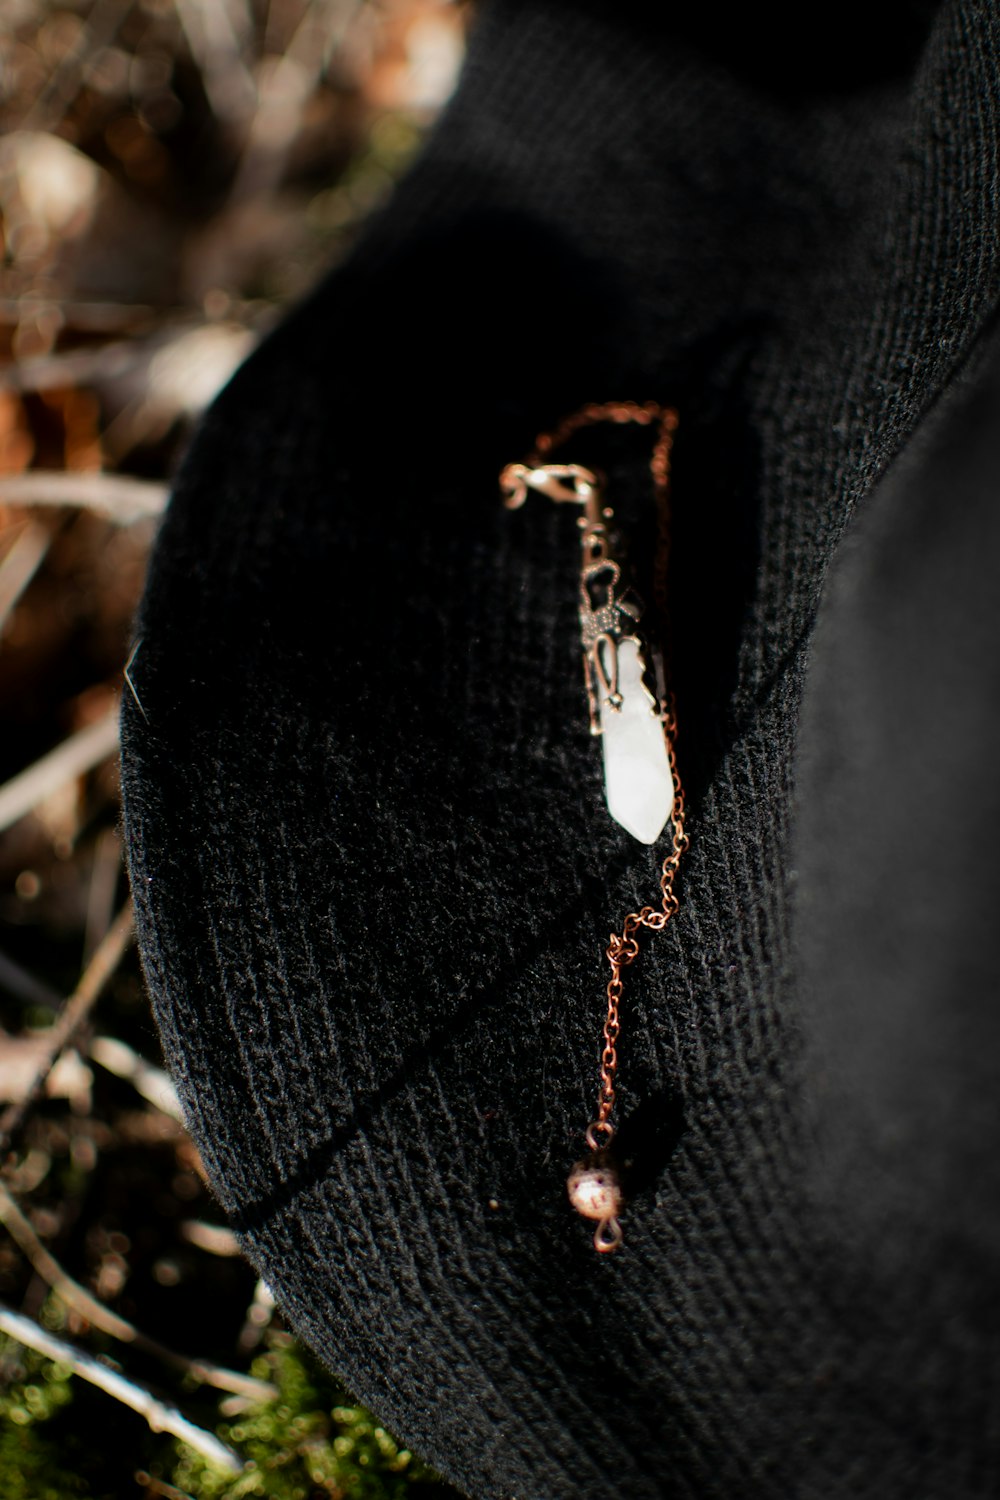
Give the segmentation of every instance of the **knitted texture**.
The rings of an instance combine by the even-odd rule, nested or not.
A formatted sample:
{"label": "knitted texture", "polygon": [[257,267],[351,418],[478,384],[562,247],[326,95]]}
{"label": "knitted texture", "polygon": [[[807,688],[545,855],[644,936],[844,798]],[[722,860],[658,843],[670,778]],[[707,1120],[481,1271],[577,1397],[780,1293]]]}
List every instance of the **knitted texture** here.
{"label": "knitted texture", "polygon": [[[997,952],[988,897],[998,810],[998,377],[998,15],[988,1],[884,9],[878,35],[793,37],[786,70],[776,67],[777,7],[732,36],[644,5],[495,1],[479,10],[461,88],[419,162],[353,255],[245,366],[206,419],[180,477],[152,562],[133,673],[144,714],[125,696],[122,787],[142,954],[167,1060],[220,1203],[297,1331],[405,1441],[481,1500],[759,1500],[994,1496],[1000,1487],[997,1373]],[[608,931],[656,894],[661,851],[642,848],[608,818],[581,685],[573,517],[535,496],[516,514],[499,506],[498,470],[582,402],[630,398],[677,405],[670,610],[691,845],[679,885],[680,913],[626,974],[619,1111],[638,1177],[621,1253],[599,1258],[562,1185],[594,1111]],[[568,456],[603,467],[649,571],[648,434],[590,431]]]}

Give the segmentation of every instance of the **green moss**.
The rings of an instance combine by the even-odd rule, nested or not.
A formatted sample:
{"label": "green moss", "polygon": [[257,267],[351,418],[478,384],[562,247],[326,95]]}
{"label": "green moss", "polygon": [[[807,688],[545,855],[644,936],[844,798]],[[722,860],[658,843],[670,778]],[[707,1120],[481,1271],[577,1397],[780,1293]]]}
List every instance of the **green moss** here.
{"label": "green moss", "polygon": [[[91,1387],[75,1381],[68,1366],[54,1362],[0,1335],[0,1496],[8,1500],[110,1500],[141,1468],[195,1500],[418,1500],[441,1500],[456,1494],[406,1449],[286,1334],[271,1333],[266,1353],[255,1361],[252,1373],[277,1385],[278,1396],[214,1426],[217,1437],[237,1451],[247,1466],[237,1475],[222,1473],[183,1444],[150,1432],[140,1420]],[[42,1321],[59,1321],[48,1306]]]}
{"label": "green moss", "polygon": [[55,1416],[73,1401],[70,1370],[0,1335],[0,1494],[7,1500],[67,1500],[71,1497],[88,1496],[89,1490],[79,1475],[64,1468],[65,1456],[45,1428]]}
{"label": "green moss", "polygon": [[255,1363],[254,1373],[278,1385],[277,1398],[217,1427],[218,1435],[248,1460],[248,1468],[236,1478],[218,1473],[199,1456],[180,1446],[170,1482],[200,1500],[244,1500],[247,1496],[269,1500],[406,1500],[419,1485],[421,1495],[451,1494],[420,1461],[398,1443],[366,1409],[351,1403],[346,1393],[285,1335],[272,1335],[269,1352]]}

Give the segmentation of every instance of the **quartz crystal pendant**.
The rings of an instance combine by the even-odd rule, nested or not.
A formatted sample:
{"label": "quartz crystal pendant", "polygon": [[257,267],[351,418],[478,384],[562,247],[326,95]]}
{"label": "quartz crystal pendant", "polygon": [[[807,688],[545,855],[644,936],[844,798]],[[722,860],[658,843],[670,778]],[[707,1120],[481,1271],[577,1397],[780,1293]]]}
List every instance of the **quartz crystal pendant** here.
{"label": "quartz crystal pendant", "polygon": [[664,708],[646,685],[651,665],[662,688],[662,664],[641,631],[642,605],[628,584],[614,534],[609,530],[610,510],[589,505],[582,519],[582,561],[579,602],[581,633],[592,733],[602,737],[606,800],[611,816],[639,841],[651,845],[657,841],[672,812],[674,796],[673,778],[663,720]]}
{"label": "quartz crystal pendant", "polygon": [[662,663],[639,628],[644,608],[627,582],[618,535],[610,526],[614,512],[604,505],[601,483],[593,472],[577,465],[547,465],[535,468],[516,463],[505,468],[500,480],[507,507],[518,508],[533,489],[557,501],[580,505],[581,563],[579,602],[581,637],[592,734],[602,737],[606,796],[609,814],[637,839],[649,846],[657,841],[673,811],[675,787],[664,724],[665,712],[661,681],[659,702],[647,684],[653,668],[657,679],[662,679]]}
{"label": "quartz crystal pendant", "polygon": [[656,704],[643,682],[643,663],[637,639],[627,638],[617,643],[617,704],[607,695],[602,695],[599,706],[600,733],[602,738],[606,800],[611,816],[640,842],[649,845],[656,843],[673,811],[674,785],[662,720]]}

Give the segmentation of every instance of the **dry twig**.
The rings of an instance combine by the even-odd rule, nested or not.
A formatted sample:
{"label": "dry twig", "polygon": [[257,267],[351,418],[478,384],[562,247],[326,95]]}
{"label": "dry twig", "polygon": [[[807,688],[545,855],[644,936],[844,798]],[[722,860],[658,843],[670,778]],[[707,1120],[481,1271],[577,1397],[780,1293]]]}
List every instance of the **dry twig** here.
{"label": "dry twig", "polygon": [[0,632],[1,634],[11,613],[44,559],[49,547],[51,538],[48,529],[30,520],[22,528],[0,565]]}
{"label": "dry twig", "polygon": [[175,0],[177,12],[192,54],[198,65],[207,100],[218,120],[237,126],[244,123],[252,111],[256,100],[256,88],[242,54],[244,38],[251,28],[251,19],[246,4],[236,7],[237,15],[220,0]]}
{"label": "dry twig", "polygon": [[39,1005],[52,1010],[60,1008],[64,998],[55,990],[13,960],[5,953],[0,950],[0,986],[11,995],[28,1004]]}
{"label": "dry twig", "polygon": [[0,786],[0,831],[4,830],[32,811],[69,781],[88,772],[115,753],[118,747],[118,712],[117,707],[100,719],[77,732],[35,763]]}
{"label": "dry twig", "polygon": [[77,506],[98,512],[119,525],[127,526],[139,520],[159,517],[165,508],[168,492],[167,485],[107,472],[32,472],[0,478],[0,503],[24,506]]}
{"label": "dry twig", "polygon": [[89,1043],[88,1054],[93,1060],[116,1076],[132,1084],[138,1093],[162,1113],[183,1124],[184,1118],[174,1085],[165,1071],[149,1063],[125,1043],[117,1038],[97,1036]]}
{"label": "dry twig", "polygon": [[132,903],[128,901],[99,945],[81,977],[77,987],[48,1033],[46,1051],[42,1053],[34,1078],[21,1099],[11,1103],[0,1119],[0,1158],[4,1155],[45,1086],[46,1079],[56,1060],[70,1042],[88,1015],[105,985],[114,973],[132,938],[134,929]]}
{"label": "dry twig", "polygon": [[158,348],[162,346],[162,337],[155,336],[139,339],[114,339],[95,348],[84,348],[29,357],[17,362],[12,362],[0,371],[0,389],[26,394],[74,386],[99,388],[104,384],[132,377],[141,383],[145,378],[144,373]]}
{"label": "dry twig", "polygon": [[74,1373],[103,1390],[144,1417],[153,1431],[169,1432],[203,1455],[207,1460],[232,1473],[240,1472],[243,1466],[238,1456],[210,1433],[194,1425],[175,1407],[158,1399],[150,1390],[110,1369],[93,1357],[51,1334],[32,1321],[0,1304],[0,1329],[18,1342],[60,1363],[68,1365]]}
{"label": "dry twig", "polygon": [[96,0],[86,23],[82,26],[76,43],[60,61],[23,121],[22,128],[54,132],[65,117],[66,112],[81,87],[83,70],[86,59],[112,43],[132,6],[133,0]]}
{"label": "dry twig", "polygon": [[79,1314],[83,1319],[120,1342],[129,1344],[159,1359],[167,1365],[208,1385],[257,1401],[272,1399],[278,1394],[277,1387],[268,1382],[217,1366],[211,1362],[189,1358],[151,1338],[99,1301],[64,1270],[42,1243],[33,1227],[4,1185],[0,1182],[0,1220],[39,1276],[44,1280],[67,1306]]}
{"label": "dry twig", "polygon": [[283,177],[291,149],[302,128],[308,105],[330,60],[330,55],[343,41],[363,7],[365,0],[310,0],[295,32],[261,85],[256,110],[230,194],[231,203],[241,202],[251,197],[274,192]]}
{"label": "dry twig", "polygon": [[97,839],[88,890],[83,954],[85,964],[89,960],[110,928],[122,864],[122,849],[117,833],[111,829],[104,829]]}

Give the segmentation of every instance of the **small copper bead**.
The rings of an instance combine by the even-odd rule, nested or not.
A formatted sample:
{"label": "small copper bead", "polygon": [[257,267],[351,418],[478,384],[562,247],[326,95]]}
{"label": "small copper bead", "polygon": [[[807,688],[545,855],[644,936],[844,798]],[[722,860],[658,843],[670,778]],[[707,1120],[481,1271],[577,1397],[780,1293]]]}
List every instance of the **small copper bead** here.
{"label": "small copper bead", "polygon": [[618,1168],[610,1152],[605,1149],[597,1151],[575,1164],[568,1178],[567,1185],[570,1202],[581,1215],[589,1219],[601,1221],[614,1218],[621,1212],[624,1200]]}

